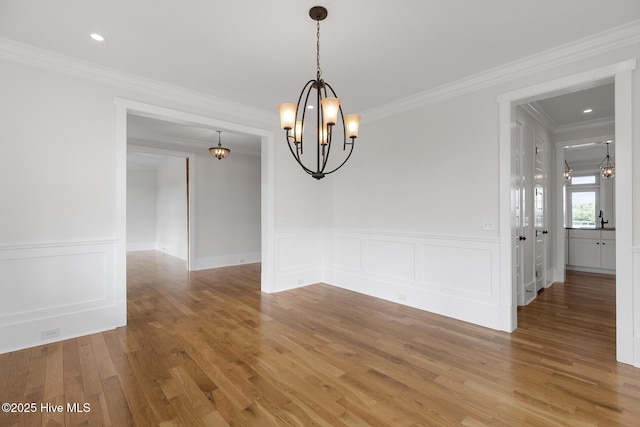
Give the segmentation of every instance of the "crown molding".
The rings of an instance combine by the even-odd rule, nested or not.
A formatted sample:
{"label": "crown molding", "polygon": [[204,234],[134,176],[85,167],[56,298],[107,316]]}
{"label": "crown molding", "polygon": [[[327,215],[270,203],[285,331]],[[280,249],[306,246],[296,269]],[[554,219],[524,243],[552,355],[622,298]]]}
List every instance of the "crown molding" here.
{"label": "crown molding", "polygon": [[376,120],[395,115],[410,110],[426,106],[492,86],[524,76],[597,55],[607,51],[640,42],[640,20],[636,20],[627,24],[607,30],[585,38],[559,46],[483,72],[415,94],[381,106],[366,110],[361,113],[364,121]]}
{"label": "crown molding", "polygon": [[277,114],[243,104],[168,84],[111,68],[98,65],[90,62],[77,59],[50,51],[21,43],[5,38],[0,37],[0,59],[4,59],[109,85],[124,89],[140,92],[152,96],[167,99],[175,102],[192,106],[223,111],[240,117],[249,118],[265,124],[274,124],[277,120]]}
{"label": "crown molding", "polygon": [[613,117],[608,117],[581,122],[558,126],[551,130],[554,135],[562,135],[560,134],[576,131],[602,128],[608,126],[615,126],[615,117],[611,116]]}
{"label": "crown molding", "polygon": [[[640,42],[640,19],[629,23],[510,63],[397,100],[362,112],[363,121],[371,121],[395,115],[489,87],[520,77],[600,54],[609,50]],[[277,115],[271,112],[214,96],[149,79],[136,75],[74,58],[0,37],[0,59],[5,59],[125,89],[139,92],[192,106],[222,111],[241,117],[249,118],[265,124],[277,123]]]}
{"label": "crown molding", "polygon": [[536,101],[531,101],[520,106],[526,111],[545,128],[550,131],[553,132],[558,125],[555,121],[541,105]]}

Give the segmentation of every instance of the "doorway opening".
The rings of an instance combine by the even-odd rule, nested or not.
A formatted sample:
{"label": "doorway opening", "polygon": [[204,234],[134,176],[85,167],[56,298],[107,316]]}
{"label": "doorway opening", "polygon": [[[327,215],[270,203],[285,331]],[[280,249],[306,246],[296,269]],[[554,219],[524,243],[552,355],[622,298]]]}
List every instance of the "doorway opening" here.
{"label": "doorway opening", "polygon": [[[518,306],[524,306],[535,300],[538,294],[557,280],[555,270],[560,270],[557,276],[564,277],[566,269],[605,274],[615,274],[615,178],[607,179],[601,177],[599,166],[604,156],[605,143],[615,142],[614,78],[608,78],[564,90],[562,94],[515,104],[514,126],[515,130],[512,142],[512,168],[516,205],[514,221],[519,239],[515,244],[517,257],[514,264]],[[554,235],[564,236],[564,247],[553,248]],[[556,164],[563,165],[571,171],[568,176],[556,174]],[[565,263],[556,264],[555,250],[565,253]]]}
{"label": "doorway opening", "polygon": [[191,265],[189,258],[189,213],[189,157],[152,153],[139,146],[129,145],[127,157],[127,252],[149,250],[157,250],[184,261],[185,269],[189,270]]}
{"label": "doorway opening", "polygon": [[[500,106],[500,164],[505,166],[500,170],[500,213],[501,269],[501,329],[512,332],[517,326],[517,294],[514,265],[515,243],[518,236],[514,220],[514,209],[512,179],[512,141],[514,137],[514,127],[515,107],[520,104],[578,91],[585,88],[596,86],[608,78],[615,83],[615,132],[617,159],[616,168],[616,187],[615,191],[616,207],[615,220],[617,232],[616,247],[616,356],[618,361],[634,364],[634,351],[632,281],[631,242],[632,208],[631,200],[632,190],[631,160],[632,134],[632,72],[636,67],[636,60],[629,60],[500,95],[498,99]],[[556,267],[565,265],[564,234],[556,232],[554,237],[555,245],[554,259]],[[557,215],[553,222],[555,230],[564,230],[564,217]],[[554,176],[562,178],[564,162],[555,162]],[[555,281],[564,281],[564,268],[554,268]]]}
{"label": "doorway opening", "polygon": [[[127,297],[126,276],[127,272],[126,251],[127,240],[126,219],[127,202],[126,197],[127,174],[128,117],[143,117],[170,123],[174,123],[221,131],[233,134],[246,135],[259,141],[259,156],[257,172],[259,176],[258,200],[259,220],[259,254],[261,266],[261,290],[268,293],[273,292],[275,279],[274,235],[275,231],[273,189],[274,182],[273,147],[274,135],[273,131],[226,121],[214,118],[171,109],[120,98],[115,98],[116,110],[116,222],[115,226],[117,235],[115,271],[116,293],[116,307],[119,318],[119,325],[123,326],[127,324]],[[189,229],[188,258],[192,268],[197,253],[194,230],[194,208],[193,185],[196,174],[197,165],[189,159],[189,210],[190,214]],[[213,158],[212,162],[224,162],[232,157],[221,160]],[[203,150],[208,153],[206,145]],[[206,264],[212,260],[204,260]],[[185,149],[189,158],[190,153]],[[231,186],[226,189],[234,190]]]}

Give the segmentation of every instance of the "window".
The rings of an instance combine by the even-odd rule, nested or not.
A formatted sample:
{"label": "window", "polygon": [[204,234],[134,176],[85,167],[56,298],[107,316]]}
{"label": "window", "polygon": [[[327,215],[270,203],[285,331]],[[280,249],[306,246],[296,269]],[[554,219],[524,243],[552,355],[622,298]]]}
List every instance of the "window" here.
{"label": "window", "polygon": [[592,174],[573,176],[567,186],[567,223],[570,228],[596,228],[599,209],[599,176],[596,172]]}
{"label": "window", "polygon": [[573,186],[578,185],[585,185],[590,184],[594,185],[597,184],[597,176],[595,175],[586,175],[584,176],[575,176],[571,178],[571,184],[569,184]]}
{"label": "window", "polygon": [[596,228],[596,206],[597,196],[596,191],[571,191],[570,196],[570,208],[571,228]]}

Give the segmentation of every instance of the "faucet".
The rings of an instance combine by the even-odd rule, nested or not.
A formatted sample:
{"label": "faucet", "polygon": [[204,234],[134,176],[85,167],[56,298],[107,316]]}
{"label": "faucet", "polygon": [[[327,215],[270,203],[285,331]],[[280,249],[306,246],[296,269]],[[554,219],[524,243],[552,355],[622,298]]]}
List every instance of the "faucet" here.
{"label": "faucet", "polygon": [[608,219],[607,221],[605,221],[603,213],[603,212],[602,208],[599,213],[599,218],[601,218],[600,222],[601,224],[601,228],[604,229],[605,224],[607,224],[609,223]]}

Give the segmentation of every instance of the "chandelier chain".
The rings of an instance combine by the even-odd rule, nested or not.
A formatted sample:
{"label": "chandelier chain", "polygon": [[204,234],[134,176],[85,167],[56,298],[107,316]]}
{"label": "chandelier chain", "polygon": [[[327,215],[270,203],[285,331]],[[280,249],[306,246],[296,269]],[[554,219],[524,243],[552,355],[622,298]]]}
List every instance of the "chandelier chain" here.
{"label": "chandelier chain", "polygon": [[318,82],[321,79],[322,71],[320,67],[320,21],[316,21],[317,31],[317,78]]}

